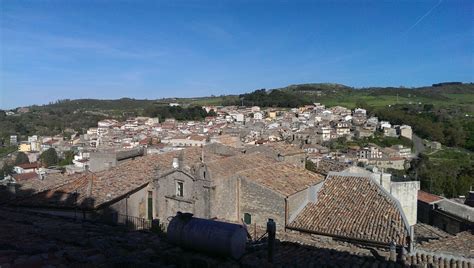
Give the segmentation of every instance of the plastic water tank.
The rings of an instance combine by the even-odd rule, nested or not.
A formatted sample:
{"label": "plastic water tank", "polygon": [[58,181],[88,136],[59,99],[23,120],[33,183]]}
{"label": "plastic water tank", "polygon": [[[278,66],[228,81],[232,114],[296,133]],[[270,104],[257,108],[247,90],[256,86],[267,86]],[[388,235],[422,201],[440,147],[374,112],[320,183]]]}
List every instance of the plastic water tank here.
{"label": "plastic water tank", "polygon": [[245,252],[247,236],[246,231],[242,225],[204,219],[192,217],[192,214],[179,212],[170,222],[168,226],[167,233],[169,241],[181,247],[198,251],[227,257],[229,256],[235,259],[240,258]]}

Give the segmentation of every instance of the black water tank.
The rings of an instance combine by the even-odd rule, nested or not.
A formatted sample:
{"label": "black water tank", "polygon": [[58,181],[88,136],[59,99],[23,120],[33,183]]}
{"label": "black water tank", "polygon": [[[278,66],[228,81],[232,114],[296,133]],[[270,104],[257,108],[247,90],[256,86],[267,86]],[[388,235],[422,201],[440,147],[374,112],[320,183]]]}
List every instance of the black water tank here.
{"label": "black water tank", "polygon": [[179,213],[170,221],[167,230],[167,234],[169,241],[181,247],[194,250],[217,255],[229,257],[236,259],[240,258],[245,252],[247,236],[246,229],[241,225],[192,217],[191,213]]}

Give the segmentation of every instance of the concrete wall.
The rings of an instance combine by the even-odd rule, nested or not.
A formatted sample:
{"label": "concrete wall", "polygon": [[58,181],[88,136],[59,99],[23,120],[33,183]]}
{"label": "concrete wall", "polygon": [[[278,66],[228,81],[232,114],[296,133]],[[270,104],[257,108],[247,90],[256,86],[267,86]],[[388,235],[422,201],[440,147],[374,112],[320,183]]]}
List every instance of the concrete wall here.
{"label": "concrete wall", "polygon": [[273,219],[276,223],[278,231],[284,229],[285,225],[285,199],[283,196],[250,181],[244,178],[242,178],[240,182],[241,183],[239,200],[240,198],[240,218],[244,218],[244,213],[250,213],[252,220],[252,225],[255,224],[261,227],[266,227],[266,223],[269,218]]}
{"label": "concrete wall", "polygon": [[417,220],[417,195],[419,188],[420,190],[420,185],[419,181],[410,181],[408,182],[392,182],[390,188],[390,192],[400,203],[402,207],[404,213],[410,226],[416,224]]}
{"label": "concrete wall", "polygon": [[115,167],[117,164],[116,154],[115,153],[105,152],[91,152],[90,155],[89,167],[91,172],[98,172],[100,171],[109,169],[111,167]]}

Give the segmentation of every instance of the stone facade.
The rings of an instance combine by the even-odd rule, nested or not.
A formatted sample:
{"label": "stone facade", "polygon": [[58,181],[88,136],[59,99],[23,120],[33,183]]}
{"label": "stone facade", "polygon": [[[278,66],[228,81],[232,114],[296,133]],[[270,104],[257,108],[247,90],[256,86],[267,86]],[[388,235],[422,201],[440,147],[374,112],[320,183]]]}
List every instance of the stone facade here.
{"label": "stone facade", "polygon": [[[193,213],[196,217],[206,218],[210,218],[210,194],[209,181],[204,180],[194,175],[180,169],[176,169],[157,178],[153,184],[157,192],[155,201],[154,202],[156,210],[154,215],[161,221],[165,221],[171,216],[175,216],[178,211]],[[178,188],[182,188],[182,190],[178,190]]]}
{"label": "stone facade", "polygon": [[246,178],[242,179],[240,184],[239,209],[241,218],[244,219],[246,213],[250,214],[251,218],[250,224],[255,224],[258,226],[265,226],[268,219],[272,219],[276,222],[278,230],[285,227],[285,198],[281,195],[248,180]]}

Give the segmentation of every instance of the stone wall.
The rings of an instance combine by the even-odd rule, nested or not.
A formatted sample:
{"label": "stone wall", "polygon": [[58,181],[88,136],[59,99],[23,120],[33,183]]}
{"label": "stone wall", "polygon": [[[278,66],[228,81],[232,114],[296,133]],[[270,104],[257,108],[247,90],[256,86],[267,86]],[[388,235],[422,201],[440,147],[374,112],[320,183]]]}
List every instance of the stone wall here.
{"label": "stone wall", "polygon": [[[195,213],[193,203],[194,185],[194,181],[190,177],[183,173],[176,171],[172,173],[158,179],[156,187],[157,193],[157,198],[155,202],[155,206],[157,209],[157,216],[161,221],[165,221],[168,217],[173,216],[179,211],[186,212]],[[176,197],[176,182],[178,181],[183,182],[183,197]]]}
{"label": "stone wall", "polygon": [[240,217],[244,219],[244,213],[250,213],[252,220],[252,225],[255,224],[258,226],[265,226],[269,218],[273,219],[276,223],[278,229],[283,229],[285,224],[285,198],[279,194],[252,182],[244,178],[241,179],[240,196]]}
{"label": "stone wall", "polygon": [[211,194],[210,198],[211,208],[211,217],[233,221],[241,221],[237,211],[238,209],[237,194],[239,190],[239,179],[236,177],[231,177],[229,178],[223,178],[214,180],[215,187],[211,188]]}

